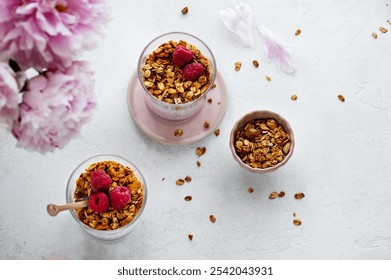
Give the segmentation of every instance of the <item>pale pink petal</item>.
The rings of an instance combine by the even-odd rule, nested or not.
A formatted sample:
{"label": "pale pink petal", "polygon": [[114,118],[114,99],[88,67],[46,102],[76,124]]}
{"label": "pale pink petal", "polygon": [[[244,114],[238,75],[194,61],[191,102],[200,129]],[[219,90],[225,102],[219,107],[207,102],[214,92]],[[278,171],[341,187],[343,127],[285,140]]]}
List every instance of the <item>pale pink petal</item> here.
{"label": "pale pink petal", "polygon": [[288,46],[280,40],[277,36],[264,26],[258,25],[257,28],[261,34],[264,40],[264,44],[265,44],[264,48],[267,59],[275,64],[279,70],[287,74],[293,74],[296,70],[296,68],[292,57],[287,50]]}
{"label": "pale pink petal", "polygon": [[230,8],[224,9],[219,12],[221,20],[222,20],[226,28],[230,31],[238,35],[242,40],[244,44],[250,47],[254,47],[254,42],[252,26],[252,11],[250,6],[245,3],[237,2],[234,7],[234,9]]}
{"label": "pale pink petal", "polygon": [[19,88],[15,73],[7,63],[0,62],[0,122],[4,123],[8,125],[11,125],[13,121],[17,118],[18,112],[18,95],[20,88]]}

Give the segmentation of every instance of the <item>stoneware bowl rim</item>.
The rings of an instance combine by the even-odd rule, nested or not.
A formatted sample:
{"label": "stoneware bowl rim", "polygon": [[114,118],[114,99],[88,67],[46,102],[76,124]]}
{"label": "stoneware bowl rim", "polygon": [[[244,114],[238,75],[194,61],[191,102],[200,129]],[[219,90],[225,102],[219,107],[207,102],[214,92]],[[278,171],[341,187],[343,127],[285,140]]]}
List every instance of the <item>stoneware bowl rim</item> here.
{"label": "stoneware bowl rim", "polygon": [[[238,162],[240,166],[249,171],[262,174],[274,171],[286,164],[291,157],[293,153],[295,145],[294,133],[288,121],[283,117],[277,113],[267,110],[256,110],[248,113],[239,118],[234,124],[230,134],[230,141],[229,145],[234,159]],[[276,120],[280,124],[281,124],[289,135],[291,143],[290,151],[286,156],[283,161],[272,167],[264,168],[265,169],[251,167],[243,162],[236,153],[234,145],[234,136],[238,129],[248,122],[254,119],[261,119],[263,118],[272,118]]]}

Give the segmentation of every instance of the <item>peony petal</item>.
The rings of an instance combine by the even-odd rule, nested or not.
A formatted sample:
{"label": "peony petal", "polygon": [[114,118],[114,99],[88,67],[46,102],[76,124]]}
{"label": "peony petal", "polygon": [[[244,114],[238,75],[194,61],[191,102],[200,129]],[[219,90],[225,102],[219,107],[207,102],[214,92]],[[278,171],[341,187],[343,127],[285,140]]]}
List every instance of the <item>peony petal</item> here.
{"label": "peony petal", "polygon": [[296,70],[293,59],[287,50],[288,46],[280,40],[277,36],[264,26],[258,25],[257,28],[260,33],[264,39],[265,46],[264,48],[267,59],[275,64],[279,70],[287,74],[293,74]]}
{"label": "peony petal", "polygon": [[71,36],[72,34],[68,28],[61,22],[61,18],[55,13],[46,13],[44,14],[40,12],[36,12],[36,18],[37,24],[41,30],[50,36],[55,36],[59,35],[66,36]]}
{"label": "peony petal", "polygon": [[[102,35],[102,28],[107,22],[109,18],[105,0],[29,0],[0,0],[0,59],[5,61],[12,59],[18,62],[22,69],[27,69],[32,67],[38,70],[44,70],[50,68],[65,69],[69,67],[78,57],[83,51],[91,49],[96,46],[97,39]],[[64,9],[57,9],[56,5],[64,6]],[[57,49],[62,42],[61,51]]]}
{"label": "peony petal", "polygon": [[249,5],[245,3],[237,2],[235,5],[234,9],[230,8],[224,9],[225,10],[220,10],[219,14],[221,19],[228,30],[238,35],[242,40],[244,44],[250,47],[254,47],[254,41],[252,27],[252,11]]}
{"label": "peony petal", "polygon": [[39,7],[39,3],[30,3],[26,4],[24,3],[20,3],[23,4],[15,9],[15,14],[21,16],[28,14],[30,14],[37,10]]}
{"label": "peony petal", "polygon": [[20,91],[21,91],[25,84],[27,79],[26,73],[22,71],[20,71],[16,73],[16,80],[19,90]]}
{"label": "peony petal", "polygon": [[71,139],[79,134],[81,128],[89,119],[95,106],[94,85],[92,77],[93,73],[86,62],[74,61],[70,67],[63,70],[55,69],[46,71],[45,75],[40,74],[29,80],[24,94],[22,103],[19,107],[19,117],[13,122],[12,133],[18,141],[18,145],[27,149],[39,151],[43,153],[64,147]]}
{"label": "peony petal", "polygon": [[0,122],[4,122],[6,124],[10,126],[17,117],[18,113],[18,94],[19,90],[15,74],[11,67],[5,62],[0,62]]}

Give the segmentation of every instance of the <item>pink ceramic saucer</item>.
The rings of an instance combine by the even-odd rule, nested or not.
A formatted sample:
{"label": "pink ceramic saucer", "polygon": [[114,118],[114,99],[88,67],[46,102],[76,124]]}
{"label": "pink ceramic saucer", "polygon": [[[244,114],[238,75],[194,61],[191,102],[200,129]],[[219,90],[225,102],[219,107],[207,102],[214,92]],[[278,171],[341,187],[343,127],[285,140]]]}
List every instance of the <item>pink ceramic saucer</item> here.
{"label": "pink ceramic saucer", "polygon": [[[207,99],[213,99],[210,104],[207,100],[200,111],[193,116],[185,120],[179,121],[172,121],[164,119],[151,112],[144,99],[145,97],[144,89],[140,83],[136,73],[132,75],[129,82],[127,96],[128,107],[133,119],[140,129],[147,135],[157,141],[168,144],[183,144],[192,143],[204,138],[214,131],[218,126],[224,117],[227,106],[227,93],[225,85],[221,76],[218,72],[215,80],[216,88],[210,90],[207,94]],[[183,135],[179,137],[174,135],[174,131],[181,128]],[[205,129],[204,124],[207,120],[209,127]]]}

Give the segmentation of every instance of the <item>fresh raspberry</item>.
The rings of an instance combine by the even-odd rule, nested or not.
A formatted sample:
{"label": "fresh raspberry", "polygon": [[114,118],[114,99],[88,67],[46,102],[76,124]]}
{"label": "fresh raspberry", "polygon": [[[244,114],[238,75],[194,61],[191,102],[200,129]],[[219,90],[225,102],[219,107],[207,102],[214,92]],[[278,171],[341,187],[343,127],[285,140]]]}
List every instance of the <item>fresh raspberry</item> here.
{"label": "fresh raspberry", "polygon": [[91,183],[94,192],[104,191],[108,189],[112,182],[112,180],[110,176],[102,170],[98,169],[91,174]]}
{"label": "fresh raspberry", "polygon": [[123,209],[128,203],[131,199],[131,194],[129,190],[125,187],[121,186],[117,186],[110,192],[110,196],[111,204],[112,208],[119,210]]}
{"label": "fresh raspberry", "polygon": [[203,65],[199,63],[193,62],[193,63],[186,65],[183,70],[183,76],[185,80],[194,81],[198,79],[199,77],[203,75],[205,70],[204,69]]}
{"label": "fresh raspberry", "polygon": [[91,195],[89,201],[89,206],[93,211],[98,213],[102,213],[108,210],[109,206],[110,206],[109,199],[108,195],[102,192],[98,192]]}
{"label": "fresh raspberry", "polygon": [[188,63],[193,60],[193,56],[194,56],[192,51],[181,45],[178,45],[173,52],[172,58],[172,62],[179,67],[183,67],[184,66]]}

